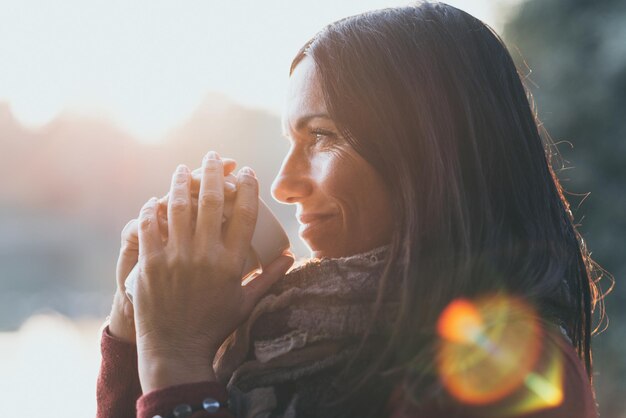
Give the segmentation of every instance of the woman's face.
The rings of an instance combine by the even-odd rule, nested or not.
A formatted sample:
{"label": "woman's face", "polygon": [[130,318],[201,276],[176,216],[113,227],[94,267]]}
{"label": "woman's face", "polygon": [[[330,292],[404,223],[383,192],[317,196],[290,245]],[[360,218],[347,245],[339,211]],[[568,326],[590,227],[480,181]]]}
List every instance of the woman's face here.
{"label": "woman's face", "polygon": [[392,227],[390,198],[387,190],[378,174],[340,135],[333,121],[329,116],[313,60],[307,56],[297,66],[290,77],[283,121],[283,130],[290,143],[290,148],[272,185],[273,198],[283,203],[297,205],[297,218],[300,223],[299,234],[309,247],[313,257],[341,257],[366,251],[390,242]]}

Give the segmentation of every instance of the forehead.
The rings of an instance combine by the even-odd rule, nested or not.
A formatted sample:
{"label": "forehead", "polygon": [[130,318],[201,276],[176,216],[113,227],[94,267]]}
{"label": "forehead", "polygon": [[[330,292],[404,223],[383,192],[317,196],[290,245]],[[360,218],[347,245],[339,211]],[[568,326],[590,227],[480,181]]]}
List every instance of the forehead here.
{"label": "forehead", "polygon": [[320,81],[312,58],[305,56],[295,68],[291,75],[288,83],[286,99],[282,119],[283,130],[287,133],[296,126],[298,121],[310,115],[317,114],[326,114],[327,112]]}

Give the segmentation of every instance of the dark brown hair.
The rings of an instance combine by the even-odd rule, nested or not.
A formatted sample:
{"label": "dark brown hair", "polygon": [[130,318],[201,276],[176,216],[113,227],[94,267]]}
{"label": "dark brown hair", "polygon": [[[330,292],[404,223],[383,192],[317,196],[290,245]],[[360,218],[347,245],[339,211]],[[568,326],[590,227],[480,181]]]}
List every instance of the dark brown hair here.
{"label": "dark brown hair", "polygon": [[[554,148],[542,133],[515,65],[502,40],[483,22],[460,10],[442,3],[421,3],[414,6],[373,11],[335,22],[322,30],[302,48],[293,61],[291,72],[306,55],[314,60],[331,117],[353,148],[379,172],[392,195],[395,224],[389,261],[380,282],[379,297],[386,291],[391,273],[402,277],[400,310],[386,348],[367,370],[353,371],[351,406],[358,411],[358,391],[374,386],[383,372],[411,364],[425,371],[433,361],[431,344],[437,319],[444,308],[454,299],[502,291],[523,297],[534,305],[542,318],[562,326],[572,340],[591,378],[591,355],[592,313],[599,298],[596,280],[600,274],[573,223],[573,217],[552,166]],[[370,402],[359,414],[378,413],[385,403],[385,392],[377,407]],[[426,372],[411,377],[425,383]]]}

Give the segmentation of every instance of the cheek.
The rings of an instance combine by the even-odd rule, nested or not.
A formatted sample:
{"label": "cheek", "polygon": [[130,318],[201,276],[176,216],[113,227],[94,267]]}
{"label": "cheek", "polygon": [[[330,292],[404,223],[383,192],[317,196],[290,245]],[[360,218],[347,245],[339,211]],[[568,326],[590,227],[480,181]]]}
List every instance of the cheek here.
{"label": "cheek", "polygon": [[323,194],[336,200],[341,206],[347,217],[346,222],[360,227],[360,224],[379,221],[380,216],[387,216],[388,195],[382,181],[372,167],[355,152],[351,151],[332,154],[320,159],[316,168],[318,185]]}
{"label": "cheek", "polygon": [[337,152],[333,153],[323,153],[316,157],[313,167],[317,184],[323,193],[340,201],[349,200],[359,194],[359,190],[362,188],[358,161],[355,157],[346,152]]}
{"label": "cheek", "polygon": [[353,212],[355,227],[368,231],[372,231],[375,235],[386,234],[391,227],[391,218],[392,214],[390,197],[388,189],[383,180],[380,176],[369,163],[368,163],[360,157],[357,159],[353,159],[350,168],[350,174],[346,174],[346,178],[350,178],[350,182],[344,182],[343,187],[349,190],[348,194]]}

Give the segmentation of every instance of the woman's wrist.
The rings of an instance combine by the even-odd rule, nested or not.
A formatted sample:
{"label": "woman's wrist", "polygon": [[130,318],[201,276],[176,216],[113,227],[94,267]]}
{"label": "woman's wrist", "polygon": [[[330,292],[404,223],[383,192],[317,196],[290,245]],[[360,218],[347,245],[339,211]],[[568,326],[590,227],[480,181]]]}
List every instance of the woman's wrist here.
{"label": "woman's wrist", "polygon": [[198,359],[178,357],[174,359],[168,358],[156,358],[147,356],[140,353],[138,358],[139,362],[139,376],[142,388],[144,393],[163,388],[176,385],[217,380],[212,365],[212,361],[205,358]]}

